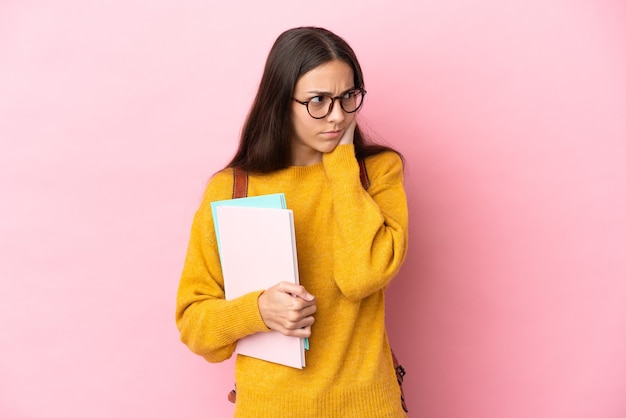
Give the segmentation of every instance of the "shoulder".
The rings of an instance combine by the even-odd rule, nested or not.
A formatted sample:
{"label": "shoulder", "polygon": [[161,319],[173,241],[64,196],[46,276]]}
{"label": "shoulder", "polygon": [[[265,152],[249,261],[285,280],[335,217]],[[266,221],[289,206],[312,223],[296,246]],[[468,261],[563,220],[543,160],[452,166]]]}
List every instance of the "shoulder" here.
{"label": "shoulder", "polygon": [[205,192],[204,200],[210,202],[212,201],[229,199],[232,197],[234,180],[233,179],[233,168],[226,168],[219,171],[212,176],[207,185]]}
{"label": "shoulder", "polygon": [[401,157],[397,152],[391,151],[385,151],[365,158],[365,163],[369,177],[371,181],[379,180],[384,181],[389,181],[393,182],[402,181],[403,171],[403,161]]}

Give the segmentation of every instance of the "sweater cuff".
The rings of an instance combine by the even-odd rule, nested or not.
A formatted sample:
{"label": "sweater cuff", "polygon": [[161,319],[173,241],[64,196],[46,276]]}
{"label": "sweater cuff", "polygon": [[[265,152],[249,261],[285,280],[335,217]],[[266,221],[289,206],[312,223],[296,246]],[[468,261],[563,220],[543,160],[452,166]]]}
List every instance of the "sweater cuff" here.
{"label": "sweater cuff", "polygon": [[263,293],[263,289],[259,291],[252,292],[240,297],[238,301],[237,317],[233,324],[235,328],[232,332],[236,335],[245,336],[260,332],[266,332],[270,330],[264,322],[260,313],[258,305],[258,298]]}

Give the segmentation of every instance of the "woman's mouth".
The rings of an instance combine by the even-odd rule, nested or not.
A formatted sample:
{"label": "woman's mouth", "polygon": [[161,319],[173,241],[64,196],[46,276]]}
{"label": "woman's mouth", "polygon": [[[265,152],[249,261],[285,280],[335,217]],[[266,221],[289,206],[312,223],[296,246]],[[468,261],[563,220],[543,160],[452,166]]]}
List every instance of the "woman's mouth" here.
{"label": "woman's mouth", "polygon": [[336,139],[341,137],[343,133],[343,131],[341,130],[337,130],[333,131],[326,131],[322,133],[323,136],[328,139]]}

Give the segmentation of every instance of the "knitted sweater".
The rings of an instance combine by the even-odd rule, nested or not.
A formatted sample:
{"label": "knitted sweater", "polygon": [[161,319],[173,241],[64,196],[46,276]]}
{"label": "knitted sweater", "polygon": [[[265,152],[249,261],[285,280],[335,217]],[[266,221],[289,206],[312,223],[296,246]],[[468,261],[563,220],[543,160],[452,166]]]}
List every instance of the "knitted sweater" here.
{"label": "knitted sweater", "polygon": [[[401,266],[406,254],[408,238],[408,214],[404,188],[402,162],[397,154],[389,151],[370,157],[365,160],[371,184],[367,191],[360,185],[358,164],[352,145],[340,145],[333,152],[325,154],[321,163],[310,166],[294,166],[268,174],[249,176],[248,196],[284,192],[288,206],[294,214],[300,283],[316,298],[317,309],[310,339],[310,350],[306,352],[306,367],[301,370],[239,355],[236,361],[235,376],[237,387],[236,417],[272,418],[369,417],[404,417],[384,321],[384,290]],[[232,300],[225,300],[224,287],[209,202],[231,198],[233,187],[233,169],[225,169],[214,176],[209,183],[203,200],[194,218],[189,245],[177,296],[176,322],[183,342],[193,351],[212,363],[231,358],[238,339],[254,333],[269,331],[260,315],[257,300],[263,289]]]}

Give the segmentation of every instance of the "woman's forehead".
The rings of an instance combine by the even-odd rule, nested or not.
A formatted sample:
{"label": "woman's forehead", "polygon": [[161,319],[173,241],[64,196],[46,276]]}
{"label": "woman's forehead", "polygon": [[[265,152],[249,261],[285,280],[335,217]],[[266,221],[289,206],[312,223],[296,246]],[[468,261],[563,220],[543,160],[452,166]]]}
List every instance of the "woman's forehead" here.
{"label": "woman's forehead", "polygon": [[333,60],[320,65],[314,68],[300,77],[295,87],[295,91],[302,93],[324,93],[335,94],[343,92],[354,87],[354,73],[351,67],[343,61],[337,60]]}

